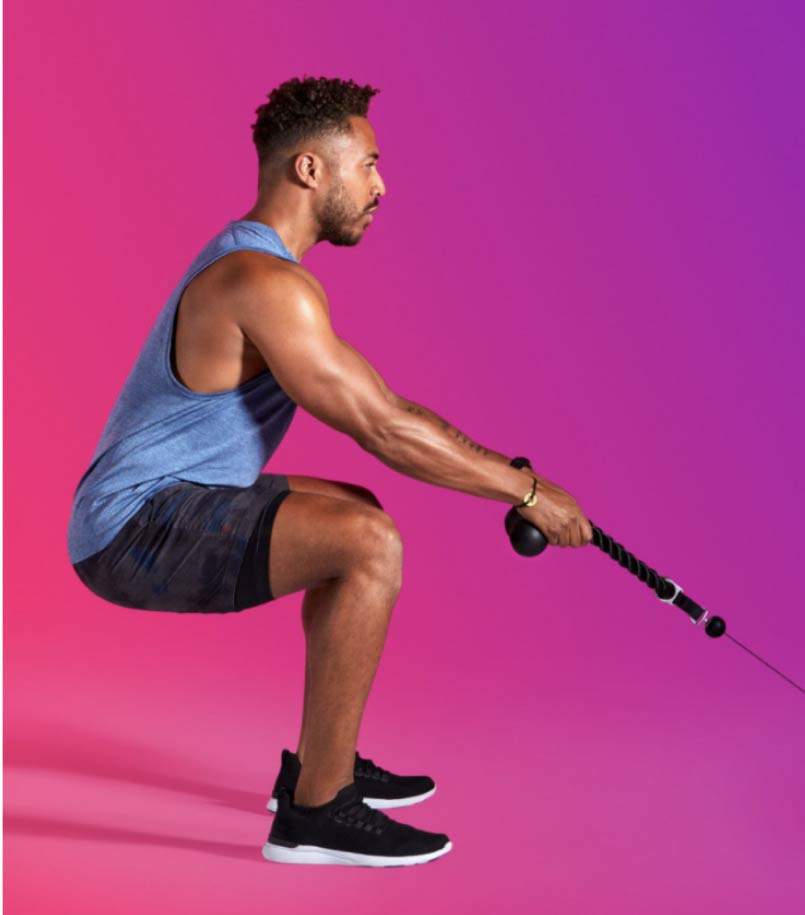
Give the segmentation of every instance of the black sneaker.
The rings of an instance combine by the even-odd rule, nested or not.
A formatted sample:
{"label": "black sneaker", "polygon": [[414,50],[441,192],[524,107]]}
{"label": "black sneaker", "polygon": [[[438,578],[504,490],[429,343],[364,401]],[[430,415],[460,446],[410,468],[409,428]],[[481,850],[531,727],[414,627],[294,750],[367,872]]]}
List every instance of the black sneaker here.
{"label": "black sneaker", "polygon": [[[435,782],[429,776],[401,776],[375,765],[372,760],[363,758],[356,751],[356,760],[354,770],[355,783],[366,804],[374,808],[392,808],[406,806],[420,802],[433,795],[436,789]],[[267,808],[276,813],[278,792],[284,787],[293,792],[296,787],[301,769],[298,755],[283,748],[281,756],[281,766]]]}
{"label": "black sneaker", "polygon": [[262,854],[268,860],[281,863],[312,864],[335,864],[359,866],[400,866],[424,863],[449,852],[453,846],[446,834],[428,832],[396,821],[364,803],[354,781],[340,790],[333,799],[320,806],[308,807],[294,804],[292,793],[286,788],[281,789],[278,799],[278,809]]}

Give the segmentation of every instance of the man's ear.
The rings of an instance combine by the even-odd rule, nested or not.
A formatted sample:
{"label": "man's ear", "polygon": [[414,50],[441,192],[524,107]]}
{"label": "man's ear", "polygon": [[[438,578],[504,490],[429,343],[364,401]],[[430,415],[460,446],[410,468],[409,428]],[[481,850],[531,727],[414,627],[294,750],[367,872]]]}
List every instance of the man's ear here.
{"label": "man's ear", "polygon": [[311,187],[315,187],[323,180],[324,174],[324,161],[320,156],[313,152],[307,151],[296,156],[294,162],[294,168],[297,179],[307,186]]}

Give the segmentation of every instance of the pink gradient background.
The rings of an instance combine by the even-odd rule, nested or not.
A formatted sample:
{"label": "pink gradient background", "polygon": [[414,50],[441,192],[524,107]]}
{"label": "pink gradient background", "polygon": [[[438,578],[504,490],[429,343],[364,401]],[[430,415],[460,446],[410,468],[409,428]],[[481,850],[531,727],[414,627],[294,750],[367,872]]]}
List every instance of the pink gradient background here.
{"label": "pink gradient background", "polygon": [[732,633],[800,683],[805,681],[802,569],[805,238],[802,13],[799,4],[572,4],[410,4],[104,3],[8,2],[5,7],[5,898],[8,913],[444,913],[801,913],[803,909],[805,697],[727,640],[712,641],[597,549],[553,549],[531,561],[514,555],[503,532],[504,506],[398,475],[301,410],[267,470],[358,482],[372,488],[399,525],[406,548],[404,583],[361,732],[358,750],[394,771],[433,774],[438,793],[397,818],[451,835],[454,851],[427,866],[386,870],[272,866],[259,855],[272,819],[265,809],[283,746],[296,747],[301,712],[304,649],[299,594],[227,618],[146,613],[107,604],[84,589],[67,561],[66,530],[71,501],[110,409],[159,310],[199,247],[255,200],[257,164],[248,127],[270,88],[293,75],[338,76],[381,88],[370,109],[388,194],[360,246],[317,246],[302,261],[328,289],[336,331],[365,353],[396,392],[429,406],[488,448],[531,457],[538,471],[574,494],[593,522],[726,621]]}

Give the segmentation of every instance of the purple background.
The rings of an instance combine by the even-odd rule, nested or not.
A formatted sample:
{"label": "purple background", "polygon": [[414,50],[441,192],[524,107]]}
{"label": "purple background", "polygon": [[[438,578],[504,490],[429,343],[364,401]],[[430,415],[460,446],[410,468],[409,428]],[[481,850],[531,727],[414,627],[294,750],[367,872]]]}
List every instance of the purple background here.
{"label": "purple background", "polygon": [[140,613],[105,603],[83,588],[67,561],[66,530],[71,500],[117,394],[161,306],[201,245],[254,202],[257,166],[248,124],[272,87],[293,75],[338,76],[381,88],[370,109],[388,194],[360,246],[315,248],[302,260],[328,290],[335,329],[365,354],[397,393],[426,405],[490,449],[531,456],[538,472],[572,492],[593,522],[728,623],[729,631],[801,684],[805,679],[802,608],[804,235],[802,6],[736,3],[425,4],[103,3],[7,2],[5,8],[5,878],[8,912],[180,912],[591,913],[799,913],[803,911],[805,697],[724,638],[714,642],[597,549],[552,549],[533,561],[514,555],[502,530],[506,506],[400,476],[301,410],[267,470],[361,483],[373,489],[401,529],[405,546],[403,586],[361,730],[358,750],[393,771],[432,774],[438,793],[396,818],[451,835],[453,852],[423,867],[382,870],[272,866],[259,856],[272,819],[265,809],[283,746],[295,748],[300,724],[304,658],[298,594],[229,618]]}

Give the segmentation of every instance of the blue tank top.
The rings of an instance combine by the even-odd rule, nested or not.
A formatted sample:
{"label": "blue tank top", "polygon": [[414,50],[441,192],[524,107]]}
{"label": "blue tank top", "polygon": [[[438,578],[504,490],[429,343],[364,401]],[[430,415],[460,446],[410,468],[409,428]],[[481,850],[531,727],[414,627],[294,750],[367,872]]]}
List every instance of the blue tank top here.
{"label": "blue tank top", "polygon": [[258,250],[298,263],[273,229],[262,223],[241,219],[231,222],[200,251],[162,308],[114,404],[88,468],[76,487],[68,528],[68,552],[71,563],[76,563],[103,549],[152,495],[180,481],[244,487],[254,484],[290,425],[297,407],[267,369],[236,388],[218,393],[195,393],[179,382],[171,367],[171,348],[177,305],[187,285],[207,267],[226,254],[238,250]]}

